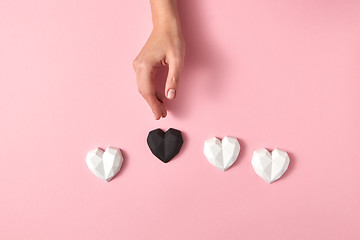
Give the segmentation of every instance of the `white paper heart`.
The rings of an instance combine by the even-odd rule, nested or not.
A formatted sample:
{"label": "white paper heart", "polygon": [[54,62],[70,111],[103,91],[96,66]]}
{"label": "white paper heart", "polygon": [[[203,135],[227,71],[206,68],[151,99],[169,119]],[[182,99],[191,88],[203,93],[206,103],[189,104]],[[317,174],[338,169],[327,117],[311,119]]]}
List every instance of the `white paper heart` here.
{"label": "white paper heart", "polygon": [[86,162],[90,170],[98,177],[104,180],[109,181],[119,172],[123,162],[123,157],[121,153],[120,149],[113,147],[109,147],[104,151],[98,148],[88,152],[86,159]]}
{"label": "white paper heart", "polygon": [[240,145],[237,139],[231,137],[225,136],[222,141],[215,137],[210,138],[205,141],[204,148],[204,153],[209,162],[216,167],[224,171],[228,169],[236,160],[239,154],[240,150]]}
{"label": "white paper heart", "polygon": [[272,183],[278,179],[284,174],[287,169],[289,165],[290,161],[288,154],[284,151],[276,149],[271,153],[266,149],[260,149],[255,151],[254,151],[251,163],[256,173],[261,177],[268,183]]}

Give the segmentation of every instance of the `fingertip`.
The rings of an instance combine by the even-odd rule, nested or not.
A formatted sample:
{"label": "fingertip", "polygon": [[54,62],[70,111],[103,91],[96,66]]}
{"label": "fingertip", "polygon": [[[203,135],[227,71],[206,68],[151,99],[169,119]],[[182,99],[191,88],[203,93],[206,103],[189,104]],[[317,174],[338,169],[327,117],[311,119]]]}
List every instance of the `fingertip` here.
{"label": "fingertip", "polygon": [[153,112],[155,120],[159,120],[162,116],[162,112],[161,108],[156,108],[158,109],[153,109]]}
{"label": "fingertip", "polygon": [[167,112],[164,105],[162,103],[161,108],[161,114],[162,118],[165,118],[167,116]]}
{"label": "fingertip", "polygon": [[154,116],[155,120],[159,120],[161,116],[159,115],[154,114]]}

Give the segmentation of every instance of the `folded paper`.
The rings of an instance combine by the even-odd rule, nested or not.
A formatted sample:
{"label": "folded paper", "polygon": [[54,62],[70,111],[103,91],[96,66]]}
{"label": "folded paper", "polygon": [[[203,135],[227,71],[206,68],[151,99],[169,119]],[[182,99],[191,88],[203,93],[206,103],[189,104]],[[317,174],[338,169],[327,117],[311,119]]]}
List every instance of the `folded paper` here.
{"label": "folded paper", "polygon": [[147,142],[150,149],[153,154],[159,159],[163,162],[166,163],[168,162],[179,153],[183,143],[183,140],[182,135],[180,131],[176,129],[171,128],[164,132],[160,129],[156,129],[149,132],[147,139]]}
{"label": "folded paper", "polygon": [[266,149],[260,149],[255,151],[254,151],[251,163],[256,173],[261,177],[268,183],[272,183],[278,179],[284,174],[287,169],[289,165],[290,161],[288,154],[284,151],[276,149],[271,153]]}
{"label": "folded paper", "polygon": [[215,137],[210,138],[205,141],[204,148],[204,154],[210,163],[221,170],[225,171],[235,162],[239,154],[240,150],[240,145],[237,139],[230,137],[226,136],[221,141]]}
{"label": "folded paper", "polygon": [[109,181],[120,171],[123,161],[123,157],[121,153],[120,149],[113,147],[109,147],[104,151],[99,148],[93,150],[88,152],[86,159],[87,165],[92,172],[98,177],[104,180]]}

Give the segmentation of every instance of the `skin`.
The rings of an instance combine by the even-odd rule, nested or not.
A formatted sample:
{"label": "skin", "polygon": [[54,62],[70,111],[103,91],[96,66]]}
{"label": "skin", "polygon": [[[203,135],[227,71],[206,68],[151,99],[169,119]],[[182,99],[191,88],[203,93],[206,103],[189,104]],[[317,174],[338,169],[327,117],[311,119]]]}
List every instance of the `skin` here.
{"label": "skin", "polygon": [[[150,36],[143,48],[133,62],[133,65],[136,75],[138,90],[150,107],[156,120],[166,117],[167,113],[164,104],[165,97],[170,100],[174,99],[176,97],[179,80],[179,76],[182,70],[184,61],[185,47],[180,25],[177,9],[177,0],[150,0],[152,14],[153,28]],[[169,68],[164,94],[155,89],[155,73],[160,66],[168,66]]]}

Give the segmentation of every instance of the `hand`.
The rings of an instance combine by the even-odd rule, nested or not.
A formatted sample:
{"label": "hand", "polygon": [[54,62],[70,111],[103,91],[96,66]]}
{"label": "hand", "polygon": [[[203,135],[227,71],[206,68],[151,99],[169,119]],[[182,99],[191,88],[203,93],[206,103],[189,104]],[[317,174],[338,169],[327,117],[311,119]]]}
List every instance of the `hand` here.
{"label": "hand", "polygon": [[[177,93],[177,89],[179,82],[179,76],[183,67],[185,48],[184,43],[179,24],[177,14],[171,15],[172,10],[165,13],[171,16],[159,16],[161,17],[154,16],[154,11],[153,9],[154,28],[148,40],[134,61],[133,66],[136,73],[137,83],[139,92],[147,102],[153,113],[156,120],[166,117],[167,112],[164,106],[164,95],[169,99],[171,100],[175,98]],[[164,94],[160,93],[155,88],[155,74],[159,66],[168,66],[169,68]],[[158,11],[159,6],[153,7]],[[170,7],[174,7],[174,5],[170,5]],[[170,2],[172,0],[166,0]]]}

